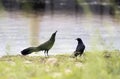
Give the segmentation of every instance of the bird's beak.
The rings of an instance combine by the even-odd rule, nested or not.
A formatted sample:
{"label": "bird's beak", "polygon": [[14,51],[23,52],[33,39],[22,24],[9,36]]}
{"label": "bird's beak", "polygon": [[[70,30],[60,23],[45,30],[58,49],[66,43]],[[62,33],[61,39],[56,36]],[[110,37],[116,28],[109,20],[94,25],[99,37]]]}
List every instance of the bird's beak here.
{"label": "bird's beak", "polygon": [[54,32],[57,33],[57,32],[58,31]]}

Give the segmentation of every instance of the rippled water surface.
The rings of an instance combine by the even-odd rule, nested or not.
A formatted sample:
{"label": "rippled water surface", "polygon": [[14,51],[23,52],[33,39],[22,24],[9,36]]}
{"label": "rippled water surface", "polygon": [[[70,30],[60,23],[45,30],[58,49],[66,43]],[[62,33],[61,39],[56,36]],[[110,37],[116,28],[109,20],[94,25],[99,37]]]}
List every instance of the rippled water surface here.
{"label": "rippled water surface", "polygon": [[[75,16],[75,14],[56,13],[53,15],[46,13],[43,15],[42,16],[38,15],[36,16],[38,17],[23,15],[24,14],[17,12],[19,13],[5,13],[3,16],[3,13],[0,17],[0,47],[1,45],[0,51],[0,55],[5,55],[6,53],[13,54],[19,54],[21,50],[27,47],[31,46],[31,38],[33,42],[34,41],[38,41],[37,43],[38,45],[46,41],[50,38],[51,34],[57,30],[58,30],[57,36],[56,37],[56,41],[53,47],[50,51],[50,54],[65,53],[70,53],[74,51],[76,47],[77,43],[77,42],[75,39],[79,37],[82,38],[82,39],[86,46],[86,49],[87,51],[92,50],[119,50],[120,46],[120,40],[119,42],[120,36],[120,26],[118,22],[114,19],[109,16],[105,15],[106,16],[90,15],[86,16],[80,15]],[[33,29],[37,28],[36,29],[36,30]],[[37,32],[34,31],[38,30],[37,31]],[[36,35],[35,37],[33,36]]]}

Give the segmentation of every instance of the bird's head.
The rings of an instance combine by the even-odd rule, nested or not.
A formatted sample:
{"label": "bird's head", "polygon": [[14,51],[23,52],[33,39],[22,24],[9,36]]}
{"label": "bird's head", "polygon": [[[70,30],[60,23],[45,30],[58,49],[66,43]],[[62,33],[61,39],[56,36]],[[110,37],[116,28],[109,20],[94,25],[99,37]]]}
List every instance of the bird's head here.
{"label": "bird's head", "polygon": [[82,41],[81,38],[77,38],[76,40],[78,41]]}
{"label": "bird's head", "polygon": [[58,31],[54,32],[57,33],[57,32]]}
{"label": "bird's head", "polygon": [[55,39],[55,38],[57,31],[53,33],[50,39],[51,40]]}
{"label": "bird's head", "polygon": [[56,35],[57,31],[52,34],[55,35]]}
{"label": "bird's head", "polygon": [[83,43],[82,39],[80,38],[75,39],[79,42],[77,43]]}

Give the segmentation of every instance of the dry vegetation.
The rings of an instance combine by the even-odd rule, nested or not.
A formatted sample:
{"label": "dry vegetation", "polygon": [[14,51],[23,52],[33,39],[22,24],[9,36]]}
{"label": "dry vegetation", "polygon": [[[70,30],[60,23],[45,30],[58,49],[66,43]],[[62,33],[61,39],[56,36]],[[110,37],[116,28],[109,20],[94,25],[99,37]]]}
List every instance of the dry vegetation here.
{"label": "dry vegetation", "polygon": [[69,57],[69,55],[61,55],[51,56],[48,58],[47,58],[40,56],[33,57],[27,56],[19,56],[21,55],[13,56],[5,56],[0,58],[0,79],[120,79],[120,52],[118,51],[114,51],[116,52],[86,52],[84,56],[82,57],[78,57],[78,59],[77,60]]}

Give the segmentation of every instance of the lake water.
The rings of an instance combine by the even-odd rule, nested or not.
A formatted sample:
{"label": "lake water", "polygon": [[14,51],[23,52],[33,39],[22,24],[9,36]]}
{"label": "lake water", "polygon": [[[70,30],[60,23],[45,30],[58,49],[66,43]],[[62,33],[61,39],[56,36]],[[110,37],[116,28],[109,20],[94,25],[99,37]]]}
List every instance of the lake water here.
{"label": "lake water", "polygon": [[[16,12],[10,13],[5,12],[0,15],[0,44],[1,48],[0,49],[0,55],[6,55],[6,53],[13,54],[20,54],[20,51],[27,47],[31,46],[30,40],[34,38],[35,40],[39,42],[38,45],[46,41],[50,38],[51,34],[57,30],[58,32],[56,37],[56,41],[53,47],[49,52],[50,54],[71,53],[75,50],[77,43],[77,42],[75,39],[79,37],[80,38],[82,39],[86,46],[86,51],[101,50],[119,50],[120,48],[120,26],[119,22],[118,22],[110,16],[104,15],[103,16],[97,15],[81,15],[62,13],[57,13],[57,12],[52,15],[51,14],[46,12],[43,16],[37,15],[37,17],[36,17],[24,15],[20,12]],[[36,37],[32,36],[31,33],[31,26],[33,28],[37,26],[38,36]],[[39,54],[44,54],[41,52],[39,52]],[[32,24],[31,22],[33,22],[33,26]]]}

